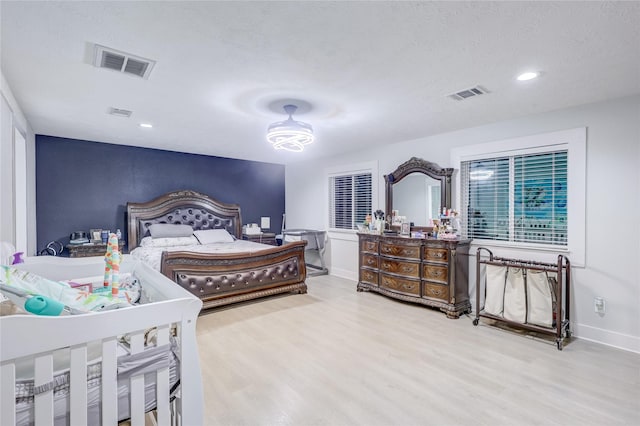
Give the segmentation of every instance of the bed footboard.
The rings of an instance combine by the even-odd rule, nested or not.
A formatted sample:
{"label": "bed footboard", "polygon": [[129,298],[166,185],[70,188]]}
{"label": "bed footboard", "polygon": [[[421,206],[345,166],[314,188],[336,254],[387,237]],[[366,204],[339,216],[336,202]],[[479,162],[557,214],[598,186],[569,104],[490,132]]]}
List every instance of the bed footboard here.
{"label": "bed footboard", "polygon": [[307,287],[305,283],[306,271],[304,252],[306,241],[299,241],[255,253],[237,254],[208,254],[189,252],[163,252],[160,272],[202,300],[204,309],[225,305],[280,293],[291,292],[306,293]]}

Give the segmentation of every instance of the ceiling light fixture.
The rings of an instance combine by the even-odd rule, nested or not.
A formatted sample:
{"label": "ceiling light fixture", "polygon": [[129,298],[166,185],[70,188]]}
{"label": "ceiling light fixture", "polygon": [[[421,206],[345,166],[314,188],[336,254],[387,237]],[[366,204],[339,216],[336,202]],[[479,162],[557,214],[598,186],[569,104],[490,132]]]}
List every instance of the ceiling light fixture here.
{"label": "ceiling light fixture", "polygon": [[517,77],[518,82],[519,81],[526,81],[531,80],[536,78],[541,74],[538,72],[526,72],[521,74]]}
{"label": "ceiling light fixture", "polygon": [[299,152],[303,151],[305,145],[311,144],[314,140],[313,130],[311,124],[293,120],[292,116],[299,107],[289,104],[282,107],[289,116],[288,120],[273,123],[268,127],[267,134],[267,139],[276,150],[285,150],[295,152]]}
{"label": "ceiling light fixture", "polygon": [[139,126],[143,128],[152,128],[153,126],[152,124],[146,123],[140,123]]}

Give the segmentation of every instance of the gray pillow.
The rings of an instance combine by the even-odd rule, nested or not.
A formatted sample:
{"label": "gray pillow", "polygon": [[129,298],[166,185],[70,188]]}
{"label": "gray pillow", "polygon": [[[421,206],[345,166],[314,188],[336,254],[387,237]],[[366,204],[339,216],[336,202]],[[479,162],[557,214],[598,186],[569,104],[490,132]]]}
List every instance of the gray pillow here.
{"label": "gray pillow", "polygon": [[190,225],[180,224],[153,224],[149,226],[149,230],[151,237],[156,238],[179,237],[187,237],[193,235],[193,230]]}

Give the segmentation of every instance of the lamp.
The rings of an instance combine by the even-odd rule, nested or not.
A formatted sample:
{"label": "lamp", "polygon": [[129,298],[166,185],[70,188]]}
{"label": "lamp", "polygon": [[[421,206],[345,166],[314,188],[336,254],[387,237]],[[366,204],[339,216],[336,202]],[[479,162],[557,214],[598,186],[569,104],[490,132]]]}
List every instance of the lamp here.
{"label": "lamp", "polygon": [[268,127],[267,134],[267,139],[276,150],[284,149],[288,151],[297,152],[303,151],[305,145],[312,143],[314,139],[312,126],[310,124],[293,120],[292,116],[298,108],[296,105],[286,104],[283,108],[289,116],[288,120],[273,123]]}

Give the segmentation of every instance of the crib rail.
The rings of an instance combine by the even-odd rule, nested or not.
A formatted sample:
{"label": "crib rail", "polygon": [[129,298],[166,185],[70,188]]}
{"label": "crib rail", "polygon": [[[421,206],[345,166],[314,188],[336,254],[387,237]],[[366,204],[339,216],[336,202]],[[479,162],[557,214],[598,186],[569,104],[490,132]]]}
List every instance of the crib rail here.
{"label": "crib rail", "polygon": [[[132,426],[145,425],[145,399],[149,399],[149,391],[154,390],[156,421],[158,425],[203,424],[202,386],[195,332],[196,320],[202,306],[201,301],[150,268],[137,264],[132,266],[148,294],[158,298],[154,302],[133,307],[84,315],[52,317],[28,315],[15,315],[0,317],[0,425],[15,425],[20,421],[16,413],[16,382],[19,378],[19,370],[27,370],[34,380],[34,399],[33,418],[36,426],[55,424],[56,406],[54,373],[68,369],[69,404],[66,423],[73,425],[87,424],[118,425],[118,404],[124,401],[118,395],[118,357],[122,355],[118,342],[121,336],[128,336],[130,356],[152,349],[164,353],[164,348],[171,344],[171,334],[177,341],[177,348],[180,388],[175,400],[170,404],[171,368],[164,358],[154,366],[132,371],[129,378],[128,410]],[[89,412],[89,398],[88,368],[98,354],[101,362],[97,376],[101,380],[99,407]],[[156,334],[155,343],[145,343],[145,335],[152,328]],[[94,393],[99,388],[90,386]],[[155,384],[148,381],[153,376]]]}
{"label": "crib rail", "polygon": [[[476,254],[476,296],[475,317],[472,323],[477,326],[481,317],[501,322],[513,326],[544,334],[555,335],[558,350],[562,350],[564,339],[570,337],[571,333],[570,326],[570,297],[571,267],[570,260],[565,255],[558,255],[556,263],[550,263],[512,258],[496,257],[488,248],[478,247]],[[524,270],[524,291],[525,301],[524,305],[528,310],[527,271],[551,272],[556,274],[555,298],[556,302],[553,311],[554,323],[552,327],[545,327],[540,325],[510,320],[502,316],[487,312],[481,308],[481,302],[486,301],[487,293],[487,285],[481,299],[482,265],[504,266],[508,268],[520,268]],[[529,312],[525,312],[526,319]]]}
{"label": "crib rail", "polygon": [[[131,355],[145,351],[144,337],[146,329],[157,327],[156,347],[168,345],[171,324],[182,322],[180,304],[192,304],[191,298],[180,301],[163,302],[115,311],[81,316],[52,318],[29,316],[14,316],[0,318],[2,332],[1,364],[2,388],[0,424],[15,425],[18,420],[16,416],[16,364],[33,357],[35,394],[34,401],[35,425],[54,425],[54,353],[58,351],[69,351],[68,364],[61,367],[69,369],[69,414],[70,424],[89,424],[87,416],[88,402],[87,365],[88,361],[87,350],[89,344],[98,341],[101,346],[101,425],[114,425],[118,423],[118,387],[117,376],[118,347],[117,336],[128,334]],[[168,365],[155,371],[156,405],[157,424],[170,426],[171,420],[169,409],[170,378]],[[145,377],[143,373],[130,377],[129,410],[132,425],[145,425]],[[96,330],[91,334],[91,342],[85,342],[88,330]],[[24,333],[25,330],[37,330],[37,333]],[[40,337],[31,342],[30,335]],[[168,310],[167,304],[176,308]],[[23,346],[14,342],[26,342]],[[107,328],[105,322],[111,323]],[[177,313],[172,316],[170,311]]]}

